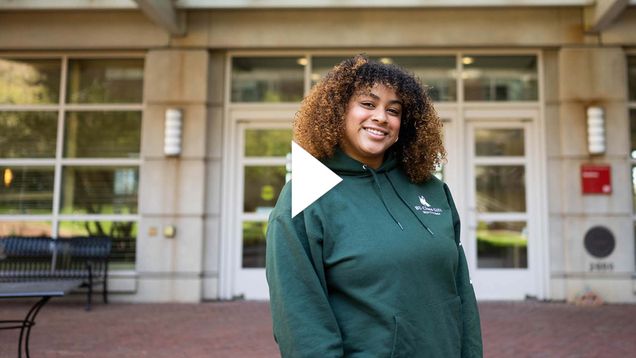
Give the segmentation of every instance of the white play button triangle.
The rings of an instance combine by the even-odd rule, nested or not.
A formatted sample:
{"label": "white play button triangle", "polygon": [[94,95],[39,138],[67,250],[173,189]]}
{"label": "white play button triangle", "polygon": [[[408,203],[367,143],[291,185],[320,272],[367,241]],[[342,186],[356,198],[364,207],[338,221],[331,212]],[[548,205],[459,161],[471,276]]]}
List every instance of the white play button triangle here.
{"label": "white play button triangle", "polygon": [[292,198],[292,218],[302,211],[327,192],[340,182],[343,179],[337,175],[327,167],[296,143],[292,141]]}

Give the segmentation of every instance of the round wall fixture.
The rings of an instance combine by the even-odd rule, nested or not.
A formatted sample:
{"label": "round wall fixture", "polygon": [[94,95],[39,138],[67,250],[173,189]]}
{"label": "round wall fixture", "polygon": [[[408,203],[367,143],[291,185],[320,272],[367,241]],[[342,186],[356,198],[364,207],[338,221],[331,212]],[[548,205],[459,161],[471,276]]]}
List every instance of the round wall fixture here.
{"label": "round wall fixture", "polygon": [[598,258],[604,258],[610,255],[613,251],[616,245],[616,242],[614,236],[610,230],[602,226],[595,226],[588,230],[584,238],[584,245],[587,252],[591,255]]}

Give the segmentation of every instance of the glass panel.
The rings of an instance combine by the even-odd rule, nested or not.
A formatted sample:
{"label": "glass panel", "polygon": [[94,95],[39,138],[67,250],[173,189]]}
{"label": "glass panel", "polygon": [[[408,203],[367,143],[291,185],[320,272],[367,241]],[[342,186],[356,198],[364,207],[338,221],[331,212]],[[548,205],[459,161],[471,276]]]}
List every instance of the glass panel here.
{"label": "glass panel", "polygon": [[138,231],[136,222],[128,221],[121,222],[119,221],[61,221],[59,225],[59,238],[67,238],[79,236],[107,236],[111,237],[112,243],[112,250],[109,262],[109,269],[134,269],[136,258],[136,240]]}
{"label": "glass panel", "polygon": [[52,212],[53,201],[54,171],[54,167],[36,167],[17,166],[13,167],[0,167],[2,178],[2,182],[0,185],[0,214],[48,214]]}
{"label": "glass panel", "polygon": [[27,221],[11,221],[7,222],[0,222],[0,236],[48,236],[48,237],[52,236],[52,227],[51,222],[47,222],[45,221],[41,222],[33,221],[35,222]]}
{"label": "glass panel", "polygon": [[631,158],[636,159],[636,109],[632,109],[629,111],[630,117],[631,139]]}
{"label": "glass panel", "polygon": [[59,102],[59,96],[61,65],[60,60],[48,59],[4,59],[0,58],[0,103],[5,104],[50,104]]}
{"label": "glass panel", "polygon": [[525,174],[525,170],[524,166],[509,166],[481,165],[476,167],[476,176],[477,206],[479,212],[526,212]]}
{"label": "glass panel", "polygon": [[477,156],[524,156],[524,129],[477,129],[475,132],[475,152]]}
{"label": "glass panel", "polygon": [[67,102],[72,103],[141,103],[143,88],[143,59],[76,59],[69,61],[67,91]]}
{"label": "glass panel", "polygon": [[535,56],[483,56],[465,55],[462,60],[464,66],[463,77],[465,89],[465,99],[469,101],[536,101],[538,97],[537,66],[537,60]]}
{"label": "glass panel", "polygon": [[62,186],[62,203],[61,212],[65,214],[128,214],[137,213],[138,203],[138,186],[139,180],[138,167],[65,167],[63,171]]}
{"label": "glass panel", "polygon": [[232,59],[232,72],[231,76],[232,102],[298,102],[302,99],[304,91],[304,67],[308,61],[303,57],[252,57],[246,58],[238,57]]}
{"label": "glass panel", "polygon": [[286,155],[291,152],[292,129],[247,129],[245,132],[245,156],[262,157],[287,156]]}
{"label": "glass panel", "polygon": [[636,56],[627,56],[628,66],[628,76],[629,96],[629,101],[636,101]]}
{"label": "glass panel", "polygon": [[267,222],[247,221],[243,223],[243,250],[242,267],[247,268],[265,268],[265,262],[266,238]]}
{"label": "glass panel", "polygon": [[65,157],[78,158],[96,157],[101,158],[138,158],[140,149],[141,127],[141,112],[68,112],[65,127]]}
{"label": "glass panel", "polygon": [[57,122],[58,112],[0,112],[0,158],[55,158]]}
{"label": "glass panel", "polygon": [[[456,69],[456,61],[454,56],[383,56],[385,57],[372,56],[370,59],[384,63],[393,63],[402,67],[412,72],[417,77],[421,79],[422,83],[429,88],[429,94],[434,101],[456,101],[456,81],[455,77]],[[314,57],[312,60],[312,72],[311,76],[312,86],[316,84],[330,69],[348,57]]]}
{"label": "glass panel", "polygon": [[285,166],[245,166],[244,194],[244,212],[268,212],[272,210],[277,201],[280,192],[285,183],[285,179],[287,171]]}
{"label": "glass panel", "polygon": [[526,222],[489,222],[479,221],[477,231],[477,264],[479,268],[527,268],[527,247],[528,237]]}
{"label": "glass panel", "polygon": [[456,56],[391,56],[389,57],[372,57],[372,59],[377,60],[383,63],[393,63],[410,71],[421,80],[424,85],[429,88],[429,94],[434,101],[454,101],[457,99],[456,92]]}
{"label": "glass panel", "polygon": [[322,79],[333,67],[351,56],[342,56],[344,57],[336,56],[331,56],[329,57],[312,57],[311,79],[311,83],[312,87]]}

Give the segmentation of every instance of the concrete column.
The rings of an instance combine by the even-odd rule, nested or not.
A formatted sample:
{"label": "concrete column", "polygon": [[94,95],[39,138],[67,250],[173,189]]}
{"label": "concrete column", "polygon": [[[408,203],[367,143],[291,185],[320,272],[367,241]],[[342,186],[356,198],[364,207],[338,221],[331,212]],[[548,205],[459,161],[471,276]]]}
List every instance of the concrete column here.
{"label": "concrete column", "polygon": [[[632,199],[629,157],[629,122],[627,110],[626,62],[624,50],[617,47],[585,47],[581,48],[563,48],[559,50],[556,63],[558,70],[558,96],[556,101],[548,97],[546,109],[548,136],[548,152],[550,183],[549,198],[550,206],[551,278],[552,298],[571,300],[586,289],[592,289],[607,301],[620,302],[635,302],[631,277],[634,270],[634,230],[632,216]],[[581,189],[580,166],[587,163],[611,165],[612,195],[583,195]],[[586,108],[593,105],[602,107],[605,111],[607,151],[604,155],[590,156],[587,151]],[[584,249],[584,236],[589,229],[599,225],[607,227],[613,234],[616,240],[616,248],[607,258],[595,258]],[[607,269],[601,272],[594,268],[603,263]],[[554,117],[558,112],[558,123],[550,123]]]}
{"label": "concrete column", "polygon": [[220,238],[221,226],[221,213],[222,161],[224,111],[225,77],[225,52],[210,52],[209,59],[209,72],[208,80],[209,84],[207,112],[207,139],[205,164],[206,168],[206,189],[204,250],[203,255],[203,285],[202,300],[218,299]]}
{"label": "concrete column", "polygon": [[[142,163],[140,179],[140,207],[141,221],[139,226],[137,268],[138,276],[136,300],[147,302],[155,301],[196,302],[201,301],[205,228],[207,167],[209,107],[209,69],[210,57],[207,50],[158,49],[149,51],[146,58],[144,91],[145,103],[142,131]],[[165,112],[166,108],[180,108],[183,112],[182,135],[182,152],[179,157],[171,158],[163,156],[163,145]],[[177,235],[173,238],[164,236],[164,229],[168,226],[175,226]]]}

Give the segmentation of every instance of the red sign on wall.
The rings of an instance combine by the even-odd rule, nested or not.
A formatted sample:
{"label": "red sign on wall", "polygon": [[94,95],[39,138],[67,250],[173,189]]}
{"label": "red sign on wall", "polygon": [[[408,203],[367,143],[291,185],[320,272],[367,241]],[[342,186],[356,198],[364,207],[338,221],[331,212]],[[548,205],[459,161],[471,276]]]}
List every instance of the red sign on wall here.
{"label": "red sign on wall", "polygon": [[612,190],[611,185],[611,167],[608,165],[581,165],[581,172],[582,194],[611,194]]}

